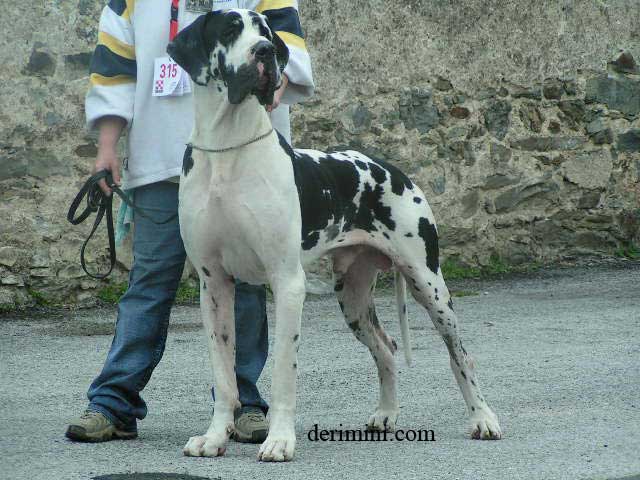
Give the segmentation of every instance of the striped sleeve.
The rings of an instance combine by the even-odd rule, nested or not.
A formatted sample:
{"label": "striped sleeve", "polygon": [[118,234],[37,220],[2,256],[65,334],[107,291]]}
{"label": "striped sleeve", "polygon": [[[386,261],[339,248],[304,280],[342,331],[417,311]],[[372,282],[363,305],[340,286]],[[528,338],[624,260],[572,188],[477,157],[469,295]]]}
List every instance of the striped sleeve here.
{"label": "striped sleeve", "polygon": [[131,19],[134,10],[135,0],[110,0],[107,6],[103,9],[100,20],[98,36],[98,42],[93,54],[90,65],[90,88],[87,94],[85,102],[86,123],[89,129],[94,128],[96,120],[107,115],[118,116],[130,123],[133,117],[133,108],[137,70],[134,42],[134,35]]}
{"label": "striped sleeve", "polygon": [[311,63],[305,42],[299,17],[297,0],[261,0],[255,8],[257,12],[266,16],[272,28],[288,46],[290,55],[288,64],[284,72],[290,80],[282,99],[282,103],[291,104],[299,102],[313,95],[314,86]]}

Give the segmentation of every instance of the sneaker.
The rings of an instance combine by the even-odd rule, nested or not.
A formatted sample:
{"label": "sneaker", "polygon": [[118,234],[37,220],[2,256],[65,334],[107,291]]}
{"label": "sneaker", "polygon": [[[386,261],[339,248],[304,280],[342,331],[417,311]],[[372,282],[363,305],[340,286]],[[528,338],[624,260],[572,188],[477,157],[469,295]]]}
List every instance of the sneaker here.
{"label": "sneaker", "polygon": [[137,437],[137,431],[127,431],[118,429],[106,416],[99,412],[87,410],[80,417],[73,420],[68,427],[65,436],[71,440],[83,442],[103,442],[118,439],[129,440]]}
{"label": "sneaker", "polygon": [[269,424],[264,413],[260,408],[251,406],[241,408],[235,419],[235,431],[233,435],[233,439],[239,442],[246,443],[260,443],[264,442],[268,434]]}

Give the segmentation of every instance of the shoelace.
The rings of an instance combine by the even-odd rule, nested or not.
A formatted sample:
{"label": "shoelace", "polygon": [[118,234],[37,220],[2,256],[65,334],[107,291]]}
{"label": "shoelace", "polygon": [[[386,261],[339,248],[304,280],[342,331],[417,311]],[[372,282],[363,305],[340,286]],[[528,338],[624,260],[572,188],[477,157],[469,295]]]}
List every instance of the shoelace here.
{"label": "shoelace", "polygon": [[80,418],[83,419],[89,419],[99,415],[99,413],[94,411],[86,410],[81,416]]}
{"label": "shoelace", "polygon": [[264,415],[260,412],[252,411],[248,411],[245,415],[247,418],[254,422],[259,422],[263,421]]}

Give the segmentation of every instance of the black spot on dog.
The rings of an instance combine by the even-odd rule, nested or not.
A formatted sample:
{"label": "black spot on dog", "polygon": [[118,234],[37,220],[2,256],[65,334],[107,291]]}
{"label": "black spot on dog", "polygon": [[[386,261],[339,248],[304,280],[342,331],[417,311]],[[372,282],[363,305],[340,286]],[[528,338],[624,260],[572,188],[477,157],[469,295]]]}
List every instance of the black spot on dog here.
{"label": "black spot on dog", "polygon": [[210,277],[210,273],[208,269],[207,268],[203,266],[202,269],[203,273],[208,277]]}
{"label": "black spot on dog", "polygon": [[465,371],[460,370],[460,373],[462,377],[466,380],[467,378],[465,373],[463,372]]}
{"label": "black spot on dog", "polygon": [[372,176],[376,183],[380,184],[385,182],[387,177],[386,174],[385,170],[381,168],[381,167],[374,163],[371,163],[369,166],[371,173]]}
{"label": "black spot on dog", "polygon": [[380,328],[380,324],[375,310],[375,307],[371,306],[369,308],[369,319],[372,325],[376,328]]}
{"label": "black spot on dog", "polygon": [[471,408],[472,412],[475,412],[475,408],[473,405]]}
{"label": "black spot on dog", "polygon": [[293,342],[296,342],[299,338],[299,334],[296,334],[293,338]]}
{"label": "black spot on dog", "polygon": [[339,302],[339,306],[342,312],[344,313],[344,306],[343,302],[339,301],[338,304]]}
{"label": "black spot on dog", "polygon": [[398,348],[397,343],[396,341],[392,339],[392,345],[394,350],[397,350]]}
{"label": "black spot on dog", "polygon": [[361,170],[368,170],[368,165],[367,163],[360,160],[355,160],[354,164],[355,163]]}
{"label": "black spot on dog", "polygon": [[228,342],[228,338],[229,338],[227,334],[223,334],[222,337],[223,340],[226,345]]}
{"label": "black spot on dog", "polygon": [[293,363],[293,369],[297,369],[297,363]]}
{"label": "black spot on dog", "polygon": [[405,237],[409,238],[413,237],[413,235],[410,231],[409,233],[407,233],[406,232]]}
{"label": "black spot on dog", "polygon": [[476,386],[476,384],[472,378],[471,383],[473,386]]}
{"label": "black spot on dog", "polygon": [[360,330],[359,322],[358,321],[355,321],[348,323],[349,328],[353,331],[356,332]]}
{"label": "black spot on dog", "polygon": [[391,217],[392,212],[391,207],[384,205],[382,201],[384,190],[379,184],[372,188],[370,184],[366,183],[361,193],[359,206],[355,215],[351,221],[347,220],[345,228],[353,227],[362,229],[368,232],[378,231],[374,224],[375,219],[387,227],[390,231],[395,231],[395,222]]}
{"label": "black spot on dog", "polygon": [[437,311],[439,314],[443,314],[445,312],[443,310],[439,310]]}
{"label": "black spot on dog", "polygon": [[385,232],[383,232],[383,236],[388,239],[390,239],[390,236]]}
{"label": "black spot on dog", "polygon": [[344,281],[342,280],[337,280],[334,286],[334,291],[337,292],[342,291],[344,287]]}
{"label": "black spot on dog", "polygon": [[406,304],[404,305],[403,306],[403,313],[406,314],[407,312],[407,308]]}
{"label": "black spot on dog", "polygon": [[403,172],[393,165],[381,160],[375,159],[375,163],[379,165],[385,169],[389,173],[393,193],[399,196],[403,195],[405,188],[409,190],[413,190],[413,184],[411,181]]}
{"label": "black spot on dog", "polygon": [[203,290],[207,290],[207,287],[206,282],[203,281],[202,283],[203,287]]}
{"label": "black spot on dog", "polygon": [[191,146],[187,146],[185,150],[183,158],[182,171],[183,175],[186,177],[189,173],[193,167],[194,161],[193,163],[192,154],[192,148]]}
{"label": "black spot on dog", "polygon": [[413,197],[413,201],[417,204],[420,204],[422,201],[422,199],[418,197]]}
{"label": "black spot on dog", "polygon": [[302,249],[305,250],[309,250],[313,248],[317,245],[319,241],[320,235],[318,231],[317,231],[310,233],[303,237],[302,244]]}
{"label": "black spot on dog", "polygon": [[439,267],[439,251],[437,231],[434,224],[429,223],[428,219],[421,217],[418,224],[418,233],[425,243],[426,259],[426,263],[429,269],[435,274],[437,274]]}
{"label": "black spot on dog", "polygon": [[450,298],[447,304],[448,308],[452,311],[454,310],[453,305],[452,299]]}

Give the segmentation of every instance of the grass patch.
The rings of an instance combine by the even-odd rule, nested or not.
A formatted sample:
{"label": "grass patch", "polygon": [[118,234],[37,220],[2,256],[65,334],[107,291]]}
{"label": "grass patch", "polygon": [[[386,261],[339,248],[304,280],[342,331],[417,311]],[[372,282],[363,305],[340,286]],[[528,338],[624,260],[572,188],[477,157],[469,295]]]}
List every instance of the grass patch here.
{"label": "grass patch", "polygon": [[475,291],[467,290],[461,290],[457,291],[452,291],[451,294],[452,297],[459,297],[478,296],[480,292]]}
{"label": "grass patch", "polygon": [[55,306],[56,302],[53,301],[41,292],[34,289],[28,288],[27,291],[34,301],[37,306],[44,307],[48,307]]}
{"label": "grass patch", "polygon": [[540,269],[542,265],[536,262],[518,265],[511,265],[498,255],[491,256],[487,265],[479,267],[471,267],[460,264],[453,259],[449,258],[441,265],[442,272],[446,281],[453,280],[478,279],[513,273],[530,273]]}
{"label": "grass patch", "polygon": [[474,278],[479,278],[482,273],[480,268],[476,267],[470,267],[461,265],[454,260],[450,258],[440,265],[445,280],[458,280]]}
{"label": "grass patch", "polygon": [[176,294],[176,303],[181,304],[191,304],[199,302],[199,295],[200,293],[199,286],[195,285],[191,282],[187,281],[181,283]]}
{"label": "grass patch", "polygon": [[[111,283],[106,285],[97,291],[97,296],[104,304],[113,305],[117,304],[122,296],[126,291],[128,286],[128,282],[122,282],[120,283]],[[181,283],[176,293],[175,304],[189,304],[198,303],[199,299],[199,287],[191,281],[186,281]]]}
{"label": "grass patch", "polygon": [[613,253],[620,258],[625,258],[633,260],[637,260],[640,259],[640,248],[632,243],[619,248]]}
{"label": "grass patch", "polygon": [[117,304],[119,300],[126,290],[128,285],[127,282],[122,282],[120,283],[110,283],[97,291],[97,297],[103,302],[107,304]]}

